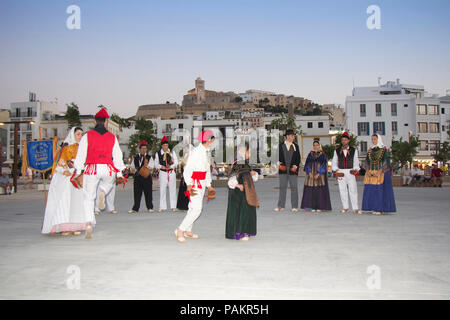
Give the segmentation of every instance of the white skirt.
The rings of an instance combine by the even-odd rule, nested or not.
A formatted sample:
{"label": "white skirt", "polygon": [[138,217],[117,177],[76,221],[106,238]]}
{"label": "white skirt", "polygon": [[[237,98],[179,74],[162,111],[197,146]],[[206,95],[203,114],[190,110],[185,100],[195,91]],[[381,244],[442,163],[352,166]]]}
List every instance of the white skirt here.
{"label": "white skirt", "polygon": [[83,202],[84,202],[83,190],[75,188],[70,181],[70,176],[65,176],[62,172],[61,168],[57,168],[50,184],[42,229],[43,234],[78,231],[85,230],[86,226],[86,223],[90,222],[94,227],[95,221],[88,221],[84,212]]}

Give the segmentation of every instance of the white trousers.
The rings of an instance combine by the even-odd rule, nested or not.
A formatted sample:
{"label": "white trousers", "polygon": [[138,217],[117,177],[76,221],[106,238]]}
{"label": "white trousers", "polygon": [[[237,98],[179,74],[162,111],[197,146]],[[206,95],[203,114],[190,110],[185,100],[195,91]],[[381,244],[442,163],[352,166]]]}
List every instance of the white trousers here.
{"label": "white trousers", "polygon": [[402,180],[404,185],[406,184],[410,184],[412,180],[412,177],[410,176],[402,176]]}
{"label": "white trousers", "polygon": [[159,171],[160,197],[160,209],[165,210],[167,209],[166,191],[169,187],[170,208],[172,209],[176,208],[177,202],[176,180],[176,176],[175,171],[171,171],[171,174],[164,171]]}
{"label": "white trousers", "polygon": [[95,222],[94,217],[95,203],[97,196],[97,188],[101,188],[107,195],[111,191],[115,183],[116,177],[115,173],[110,174],[110,170],[107,165],[103,164],[97,164],[97,175],[84,175],[83,178],[84,204],[84,208],[86,216],[91,217]]}
{"label": "white trousers", "polygon": [[[105,198],[106,208],[104,208],[108,211],[112,211],[115,210],[115,204],[114,206],[115,199],[116,187],[116,183],[114,182],[111,189],[109,193],[105,193],[106,197]],[[97,195],[95,205],[95,212],[99,212],[98,203],[99,202],[98,197],[100,190],[103,189],[104,191],[104,185],[101,181],[97,189]]]}
{"label": "white trousers", "polygon": [[343,209],[349,209],[349,203],[348,199],[350,195],[350,199],[352,206],[353,210],[359,210],[358,203],[358,192],[357,188],[356,177],[350,173],[350,169],[339,169],[339,173],[340,172],[344,173],[344,177],[338,178],[338,182],[341,200]]}
{"label": "white trousers", "polygon": [[193,224],[199,217],[202,211],[202,207],[204,195],[206,190],[205,182],[201,180],[202,189],[192,188],[197,191],[197,195],[190,197],[190,201],[188,206],[188,210],[185,217],[182,222],[178,228],[183,231],[190,232],[192,231]]}

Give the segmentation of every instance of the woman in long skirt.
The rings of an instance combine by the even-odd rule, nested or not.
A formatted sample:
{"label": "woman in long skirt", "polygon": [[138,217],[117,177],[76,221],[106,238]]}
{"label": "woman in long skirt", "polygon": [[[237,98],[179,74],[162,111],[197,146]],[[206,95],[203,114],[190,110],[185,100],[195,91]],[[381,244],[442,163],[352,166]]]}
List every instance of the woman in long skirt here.
{"label": "woman in long skirt", "polygon": [[177,202],[177,209],[186,211],[188,210],[189,200],[188,196],[186,195],[187,187],[183,176],[184,168],[187,162],[191,149],[192,145],[190,143],[186,148],[185,150],[183,159],[180,165],[181,165],[181,177],[179,187]]}
{"label": "woman in long skirt", "polygon": [[82,230],[86,230],[86,224],[83,203],[83,190],[75,188],[69,180],[74,170],[72,167],[72,162],[75,158],[78,150],[78,143],[80,142],[83,132],[82,128],[74,127],[70,131],[64,142],[58,161],[54,171],[49,190],[42,229],[42,234],[53,234],[58,233],[65,236],[72,234],[76,235],[80,235]]}
{"label": "woman in long skirt", "polygon": [[241,147],[238,152],[238,156],[232,167],[228,182],[229,192],[225,235],[227,239],[232,239],[244,241],[248,241],[250,237],[257,235],[257,228],[256,209],[259,205],[254,184],[258,179],[258,173],[252,170],[248,162],[250,156],[249,149]]}
{"label": "woman in long skirt", "polygon": [[308,155],[304,169],[306,173],[305,181],[301,206],[302,209],[309,210],[313,212],[329,211],[332,209],[331,204],[327,178],[327,174],[328,162],[325,154],[322,149],[320,143],[317,141],[313,141],[313,150]]}
{"label": "woman in long skirt", "polygon": [[385,212],[396,212],[396,207],[390,170],[390,162],[388,150],[377,133],[371,136],[373,145],[369,150],[366,158],[367,168],[364,180],[364,189],[362,205],[362,211],[370,211],[374,214],[382,214]]}

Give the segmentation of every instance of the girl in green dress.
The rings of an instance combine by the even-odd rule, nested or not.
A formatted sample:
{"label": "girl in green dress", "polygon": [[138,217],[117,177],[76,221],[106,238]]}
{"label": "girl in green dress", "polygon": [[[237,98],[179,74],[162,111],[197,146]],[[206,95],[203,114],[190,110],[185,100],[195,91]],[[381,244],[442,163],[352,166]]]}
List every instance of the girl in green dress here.
{"label": "girl in green dress", "polygon": [[249,149],[244,146],[238,149],[237,160],[233,163],[228,182],[229,192],[225,235],[227,239],[232,239],[244,241],[248,241],[251,236],[256,236],[257,230],[256,209],[259,205],[254,184],[258,179],[258,173],[252,170],[248,162],[250,155]]}

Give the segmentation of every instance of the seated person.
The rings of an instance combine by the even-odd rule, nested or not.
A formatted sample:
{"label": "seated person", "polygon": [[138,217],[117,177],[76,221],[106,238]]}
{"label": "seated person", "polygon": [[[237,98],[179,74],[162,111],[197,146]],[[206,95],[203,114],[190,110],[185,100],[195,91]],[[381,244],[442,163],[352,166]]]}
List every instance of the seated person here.
{"label": "seated person", "polygon": [[5,194],[11,194],[12,189],[12,185],[9,180],[9,177],[7,173],[3,171],[1,176],[0,177],[0,185],[4,190]]}
{"label": "seated person", "polygon": [[433,168],[431,174],[432,179],[433,183],[433,186],[436,187],[439,185],[439,187],[442,187],[442,170],[439,168],[438,168],[436,164],[433,164]]}
{"label": "seated person", "polygon": [[431,183],[432,173],[431,167],[428,165],[427,165],[424,170],[424,174],[423,181],[425,183]]}

